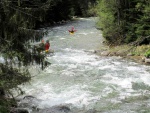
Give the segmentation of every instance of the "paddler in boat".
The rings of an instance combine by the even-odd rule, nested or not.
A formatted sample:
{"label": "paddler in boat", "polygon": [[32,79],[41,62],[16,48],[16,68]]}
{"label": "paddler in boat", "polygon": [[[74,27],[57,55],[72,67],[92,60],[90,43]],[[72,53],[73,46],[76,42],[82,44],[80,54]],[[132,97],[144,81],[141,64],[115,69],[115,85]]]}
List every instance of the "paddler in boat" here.
{"label": "paddler in boat", "polygon": [[76,31],[73,26],[70,30],[68,30],[70,34],[74,34]]}
{"label": "paddler in boat", "polygon": [[48,53],[50,48],[50,44],[48,39],[45,44],[45,52]]}

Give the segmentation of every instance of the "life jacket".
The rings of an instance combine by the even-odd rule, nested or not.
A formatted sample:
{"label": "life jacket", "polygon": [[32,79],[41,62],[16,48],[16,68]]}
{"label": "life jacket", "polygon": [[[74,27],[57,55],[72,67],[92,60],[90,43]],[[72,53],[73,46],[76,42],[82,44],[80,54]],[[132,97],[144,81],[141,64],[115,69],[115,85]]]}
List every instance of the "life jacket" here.
{"label": "life jacket", "polygon": [[50,44],[51,43],[46,43],[45,46],[45,50],[49,50]]}

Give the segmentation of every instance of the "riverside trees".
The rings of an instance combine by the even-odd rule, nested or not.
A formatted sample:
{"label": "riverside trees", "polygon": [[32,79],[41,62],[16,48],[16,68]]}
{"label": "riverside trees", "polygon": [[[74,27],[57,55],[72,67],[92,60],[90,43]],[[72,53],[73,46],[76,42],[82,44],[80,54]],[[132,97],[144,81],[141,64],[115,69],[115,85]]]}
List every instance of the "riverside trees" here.
{"label": "riverside trees", "polygon": [[[129,43],[138,40],[139,38],[143,38],[149,36],[150,34],[150,1],[148,0],[142,0],[144,1],[138,0],[106,0],[98,0],[98,14],[100,18],[98,24],[101,28],[103,30],[103,34],[104,36],[108,42],[109,43],[119,45],[117,44],[125,43]],[[150,41],[148,38],[145,43],[150,43]]]}
{"label": "riverside trees", "polygon": [[14,104],[4,97],[7,95],[7,97],[13,97],[13,94],[12,94],[10,89],[14,88],[20,92],[18,93],[22,93],[21,89],[17,87],[18,85],[28,81],[30,79],[30,75],[27,69],[25,68],[23,69],[19,67],[23,66],[27,66],[31,61],[31,54],[28,50],[28,45],[30,40],[34,40],[34,41],[38,40],[42,37],[43,33],[43,32],[40,31],[35,29],[37,21],[42,21],[44,15],[42,15],[44,11],[42,8],[38,9],[32,6],[32,7],[27,3],[23,3],[19,0],[18,1],[10,0],[0,0],[0,26],[1,24],[0,31],[0,58],[2,59],[0,63],[0,112],[4,113],[8,113],[8,109]]}

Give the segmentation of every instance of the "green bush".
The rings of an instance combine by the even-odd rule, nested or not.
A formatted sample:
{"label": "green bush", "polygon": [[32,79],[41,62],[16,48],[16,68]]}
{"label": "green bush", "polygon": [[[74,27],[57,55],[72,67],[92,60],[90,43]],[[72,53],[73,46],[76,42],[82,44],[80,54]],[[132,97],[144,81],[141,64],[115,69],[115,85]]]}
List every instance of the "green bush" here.
{"label": "green bush", "polygon": [[150,49],[146,52],[145,53],[144,55],[146,58],[150,58]]}

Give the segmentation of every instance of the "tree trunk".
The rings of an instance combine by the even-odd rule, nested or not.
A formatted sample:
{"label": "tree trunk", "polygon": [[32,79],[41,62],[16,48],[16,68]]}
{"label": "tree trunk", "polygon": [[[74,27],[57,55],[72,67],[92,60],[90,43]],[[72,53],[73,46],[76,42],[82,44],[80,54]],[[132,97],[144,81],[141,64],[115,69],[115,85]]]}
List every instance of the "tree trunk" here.
{"label": "tree trunk", "polygon": [[2,21],[1,29],[1,33],[2,41],[5,37],[4,32],[5,18],[4,8],[2,6],[1,10],[0,14],[1,12],[1,23]]}
{"label": "tree trunk", "polygon": [[0,88],[0,98],[3,98],[5,95],[4,89],[1,87]]}
{"label": "tree trunk", "polygon": [[21,0],[18,0],[18,4],[19,8],[21,4],[20,1]]}

